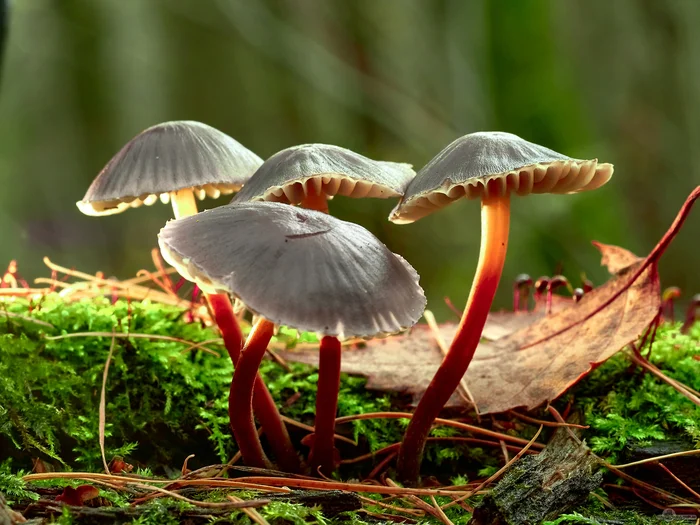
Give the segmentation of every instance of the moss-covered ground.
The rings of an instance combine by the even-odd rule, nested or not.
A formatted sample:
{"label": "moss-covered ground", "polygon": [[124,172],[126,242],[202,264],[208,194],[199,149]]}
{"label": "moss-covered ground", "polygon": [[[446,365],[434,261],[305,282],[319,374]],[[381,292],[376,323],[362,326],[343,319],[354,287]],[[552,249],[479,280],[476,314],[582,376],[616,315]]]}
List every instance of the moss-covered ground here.
{"label": "moss-covered ground", "polygon": [[[80,485],[79,481],[22,481],[22,475],[32,471],[103,471],[98,439],[99,406],[104,368],[113,339],[110,335],[96,336],[92,333],[139,334],[176,338],[116,337],[105,393],[106,403],[105,447],[107,460],[117,456],[134,466],[133,474],[174,478],[180,475],[184,459],[194,453],[188,464],[189,470],[229,461],[237,452],[228,428],[227,397],[233,368],[214,330],[189,320],[189,312],[159,304],[97,298],[66,302],[55,293],[44,297],[38,305],[19,299],[0,301],[0,492],[20,510],[30,502],[60,494],[63,484]],[[569,403],[591,427],[582,434],[594,452],[612,463],[622,462],[631,446],[679,438],[700,449],[700,408],[663,381],[633,365],[625,352],[621,352],[593,372],[556,404],[562,409]],[[501,448],[443,439],[429,446],[423,471],[429,480],[460,485],[485,478],[504,465]],[[686,335],[679,333],[680,324],[664,323],[658,329],[650,360],[666,374],[693,389],[700,390],[700,322]],[[313,369],[292,363],[286,367],[267,359],[261,371],[283,414],[304,424],[313,424],[316,376]],[[642,504],[634,510],[611,510],[600,503],[619,496],[614,475],[608,475],[605,486],[583,507],[550,523],[669,523],[668,515]],[[320,509],[277,500],[257,510],[270,523],[375,523],[397,513],[385,507],[366,505],[368,512],[354,512],[328,517]],[[404,420],[362,420],[341,426],[338,431],[358,444],[340,443],[342,459],[352,459],[400,441]],[[407,409],[405,398],[366,390],[362,378],[343,376],[338,415]],[[185,516],[191,504],[160,497],[138,507],[139,515],[122,519],[128,523],[203,523]],[[480,421],[487,428],[529,439],[538,427],[504,415]],[[369,459],[341,465],[337,479],[364,479],[380,460]],[[103,488],[100,503],[126,509],[134,495]],[[250,515],[238,511],[206,518],[209,522],[250,523]],[[470,513],[457,505],[447,510],[447,516],[454,524],[467,523]],[[291,426],[292,435],[303,455],[309,450],[300,442],[309,431]],[[66,510],[53,515],[57,523],[83,523]],[[298,341],[293,333],[281,333],[275,344],[292,345]],[[443,427],[435,430],[434,437],[464,436],[457,431]],[[187,494],[191,499],[223,497],[220,491]],[[435,516],[413,517],[413,522],[440,522]],[[677,487],[678,495],[689,497],[682,487]],[[193,350],[190,344],[208,342]]]}

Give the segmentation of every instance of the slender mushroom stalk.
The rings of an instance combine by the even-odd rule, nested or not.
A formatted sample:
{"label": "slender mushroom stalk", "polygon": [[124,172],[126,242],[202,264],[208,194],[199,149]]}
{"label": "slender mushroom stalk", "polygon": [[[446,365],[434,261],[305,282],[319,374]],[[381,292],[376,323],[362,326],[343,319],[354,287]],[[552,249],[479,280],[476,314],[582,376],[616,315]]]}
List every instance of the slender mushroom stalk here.
{"label": "slender mushroom stalk", "polygon": [[692,298],[687,310],[684,323],[683,324],[680,331],[685,334],[689,332],[693,325],[697,321],[698,315],[698,310],[700,310],[700,294],[696,294]]}
{"label": "slender mushroom stalk", "polygon": [[[258,370],[274,332],[274,324],[262,318],[254,324],[236,366],[230,389],[229,404],[229,415],[232,429],[245,463],[250,466],[261,468],[272,468],[272,464],[264,453],[257,431],[253,415],[253,402],[255,385],[260,382],[258,376]],[[277,407],[272,403],[271,409],[277,412]]]}
{"label": "slender mushroom stalk", "polygon": [[[536,311],[540,304],[542,296],[546,291],[549,285],[550,277],[546,276],[541,276],[535,281],[534,286],[534,298],[535,306],[534,308]],[[546,297],[544,301],[546,302]],[[546,303],[545,307],[546,309]]]}
{"label": "slender mushroom stalk", "polygon": [[316,417],[314,431],[314,439],[309,458],[312,469],[320,468],[323,473],[328,475],[334,471],[338,461],[338,455],[334,445],[335,424],[340,384],[341,362],[341,342],[335,337],[327,336],[322,338],[320,346],[318,387],[316,399]]}
{"label": "slender mushroom stalk", "polygon": [[[270,393],[256,367],[256,379],[252,388],[252,402],[255,412],[272,447],[280,467],[284,472],[299,472],[301,468],[300,462],[290,438],[289,434]],[[212,310],[215,321],[221,332],[224,343],[235,370],[239,366],[243,336],[229,297],[227,293],[204,293]],[[193,191],[189,189],[171,193],[171,202],[176,219],[198,214],[198,210]],[[236,404],[232,394],[229,398],[229,415],[235,413]],[[233,419],[231,419],[231,426],[234,431]],[[260,459],[253,456],[252,460]],[[264,350],[268,347],[266,342]]]}
{"label": "slender mushroom stalk", "polygon": [[510,196],[483,197],[481,208],[482,230],[479,259],[472,287],[458,330],[446,356],[418,405],[410,421],[398,454],[398,469],[403,480],[417,479],[426,441],[433,422],[456,389],[467,370],[477,348],[501,276],[507,249],[510,218]]}
{"label": "slender mushroom stalk", "polygon": [[418,477],[422,453],[433,421],[459,384],[476,350],[503,268],[509,230],[509,200],[511,195],[528,195],[534,193],[572,193],[594,189],[606,183],[612,175],[613,167],[609,164],[600,164],[595,160],[584,161],[571,158],[508,133],[498,132],[480,132],[462,136],[447,146],[424,167],[409,184],[399,204],[392,212],[390,221],[401,224],[413,222],[461,198],[482,199],[482,237],[479,263],[468,301],[455,337],[444,360],[415,411],[398,454],[399,475],[403,481],[415,482]]}

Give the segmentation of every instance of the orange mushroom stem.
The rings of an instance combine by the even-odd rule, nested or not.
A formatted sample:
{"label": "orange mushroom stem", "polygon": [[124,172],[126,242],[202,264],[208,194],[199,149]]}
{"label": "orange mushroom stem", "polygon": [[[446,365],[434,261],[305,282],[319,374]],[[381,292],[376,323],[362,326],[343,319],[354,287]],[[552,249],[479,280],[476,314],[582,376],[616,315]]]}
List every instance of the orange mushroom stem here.
{"label": "orange mushroom stem", "polygon": [[335,423],[340,385],[341,359],[341,343],[336,337],[326,336],[321,341],[320,347],[318,387],[316,401],[316,416],[314,432],[314,438],[309,458],[312,468],[320,468],[323,473],[327,475],[334,471],[339,459],[334,445]]}
{"label": "orange mushroom stem", "polygon": [[398,454],[398,471],[402,480],[412,482],[417,480],[425,444],[433,423],[460,383],[470,364],[476,350],[502,274],[507,248],[510,218],[510,197],[500,195],[488,196],[482,198],[481,210],[482,222],[482,234],[479,259],[472,287],[458,330],[446,356],[416,408],[406,432]]}

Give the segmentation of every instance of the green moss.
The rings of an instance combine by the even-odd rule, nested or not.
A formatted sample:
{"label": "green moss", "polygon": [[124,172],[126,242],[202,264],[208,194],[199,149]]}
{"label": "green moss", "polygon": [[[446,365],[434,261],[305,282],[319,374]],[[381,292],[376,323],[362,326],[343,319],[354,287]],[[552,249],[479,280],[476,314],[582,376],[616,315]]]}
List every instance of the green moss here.
{"label": "green moss", "polygon": [[[646,444],[651,441],[684,438],[700,449],[700,408],[672,387],[638,367],[632,366],[626,353],[618,353],[591,373],[572,393],[576,401],[576,406],[584,413],[585,421],[591,428],[584,435],[595,453],[608,457],[614,463],[625,447],[633,443]],[[700,323],[696,324],[689,334],[680,334],[680,324],[664,324],[659,327],[651,353],[651,362],[661,369],[666,375],[696,390],[700,389]],[[642,352],[649,350],[647,345]]]}
{"label": "green moss", "polygon": [[[20,469],[31,470],[33,458],[40,458],[60,469],[101,470],[98,442],[98,407],[103,369],[113,338],[89,336],[51,340],[46,338],[86,331],[153,334],[197,342],[218,338],[216,331],[185,321],[182,310],[148,302],[111,304],[106,298],[66,303],[58,295],[46,296],[38,309],[21,300],[0,304],[0,450],[13,460],[0,466],[0,490],[12,501],[37,499],[36,487],[58,487],[77,483],[54,481],[25,485]],[[219,357],[200,350],[182,353],[188,345],[176,342],[138,338],[117,338],[106,391],[106,456],[122,455],[143,475],[177,474],[185,457],[195,452],[190,468],[229,460],[236,451],[228,426],[227,395],[233,369],[224,349],[212,343],[206,346],[220,353]],[[572,399],[591,427],[584,435],[595,451],[615,462],[628,443],[683,437],[700,446],[700,408],[656,378],[633,367],[625,353],[618,354],[599,367],[562,400]],[[462,443],[438,442],[427,446],[425,471],[462,486],[470,478],[486,478],[501,466],[500,450],[470,446]],[[284,415],[313,424],[317,372],[304,365],[291,364],[288,371],[272,361],[264,361],[261,371]],[[689,335],[681,335],[678,324],[660,326],[652,352],[652,361],[670,376],[700,390],[700,324]],[[368,420],[356,421],[343,427],[361,446],[344,448],[344,458],[399,442],[407,420]],[[395,396],[366,391],[363,378],[342,376],[339,416],[395,409],[400,402]],[[272,523],[328,523],[318,510],[278,501],[259,510]],[[177,504],[165,498],[149,503],[136,523],[177,523]],[[589,523],[604,511],[587,506],[550,524]],[[362,477],[372,465],[368,462],[341,469],[340,477]],[[454,524],[466,523],[470,515],[457,506],[447,512]],[[127,498],[108,490],[100,494],[117,506],[127,505]],[[334,522],[365,523],[364,514],[353,513],[335,518]],[[298,341],[295,331],[283,330],[277,339],[291,347]],[[217,522],[251,523],[245,513],[235,512]],[[461,435],[453,428],[438,427],[431,435],[438,437]],[[531,438],[534,427],[516,423],[520,437]],[[221,501],[223,491],[208,491],[205,497]],[[655,523],[635,515],[624,523]],[[3,309],[26,318],[2,316]],[[377,505],[372,511],[384,514],[391,512]],[[312,343],[315,337],[302,333],[301,339]],[[58,518],[58,522],[71,523],[68,515]],[[439,523],[433,517],[421,522]],[[53,328],[36,323],[50,323]]]}
{"label": "green moss", "polygon": [[[200,342],[217,338],[217,333],[196,323],[184,323],[182,310],[148,302],[118,302],[113,305],[106,298],[65,303],[58,295],[49,295],[30,312],[28,303],[20,300],[4,304],[9,312],[53,325],[53,329],[14,317],[0,319],[0,447],[16,458],[16,466],[30,469],[32,456],[55,463],[63,469],[100,469],[101,459],[98,444],[98,408],[103,372],[112,337],[75,337],[50,340],[46,338],[81,332],[106,332],[152,334],[179,338],[187,341]],[[193,463],[204,465],[228,460],[237,452],[228,427],[227,398],[233,369],[224,349],[213,344],[206,345],[220,352],[220,358],[201,351],[183,353],[187,345],[176,342],[138,338],[117,338],[106,391],[106,456],[118,456],[162,474],[164,468],[179,469],[183,459],[195,450],[197,455]],[[260,370],[284,414],[307,423],[313,422],[317,375],[307,366],[291,363],[289,372],[272,361],[266,361]],[[363,378],[343,377],[338,414],[345,415],[390,409],[392,396],[366,392]],[[353,437],[375,450],[399,440],[403,429],[401,422],[370,421],[353,422]],[[291,346],[296,342],[294,332],[286,330],[278,338]],[[296,393],[299,398],[289,406],[285,403]],[[305,341],[314,338],[304,333]]]}

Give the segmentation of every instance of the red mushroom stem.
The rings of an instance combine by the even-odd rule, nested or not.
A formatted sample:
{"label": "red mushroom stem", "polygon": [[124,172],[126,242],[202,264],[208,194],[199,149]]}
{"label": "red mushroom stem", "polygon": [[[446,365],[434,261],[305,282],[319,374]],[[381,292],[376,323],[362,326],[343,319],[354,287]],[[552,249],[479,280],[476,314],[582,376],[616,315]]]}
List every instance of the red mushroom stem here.
{"label": "red mushroom stem", "polygon": [[324,474],[328,475],[334,471],[337,463],[336,450],[334,445],[335,423],[340,385],[341,357],[341,342],[335,337],[327,336],[322,338],[320,346],[319,371],[318,385],[316,401],[316,416],[314,432],[314,439],[309,458],[312,468],[319,467]]}
{"label": "red mushroom stem", "polygon": [[[274,332],[274,324],[262,318],[253,327],[238,360],[231,385],[229,400],[229,415],[232,429],[244,461],[249,466],[261,468],[273,468],[263,450],[253,416],[253,400],[255,386],[258,382],[258,370]],[[268,409],[277,412],[277,408],[273,401]]]}
{"label": "red mushroom stem", "polygon": [[[299,458],[295,451],[286,427],[280,416],[273,399],[262,378],[258,372],[253,391],[253,405],[254,411],[262,426],[281,469],[286,472],[300,472],[301,468]],[[208,294],[207,297],[231,360],[235,369],[240,357],[243,337],[238,323],[233,313],[231,302],[227,294]],[[229,402],[229,411],[235,403],[230,397]]]}
{"label": "red mushroom stem", "polygon": [[[299,472],[301,468],[300,463],[286,428],[282,420],[271,395],[258,373],[254,388],[254,401],[255,411],[261,423],[281,469],[288,472]],[[206,294],[216,322],[221,332],[224,344],[235,368],[239,359],[243,338],[239,323],[235,317],[230,299],[227,294]],[[171,202],[175,218],[197,215],[198,211],[193,189],[185,189],[171,193]],[[234,401],[229,397],[229,407]]]}
{"label": "red mushroom stem", "polygon": [[477,348],[501,276],[507,250],[510,216],[510,197],[506,196],[487,196],[482,199],[481,213],[482,219],[482,232],[479,261],[469,297],[457,332],[448,352],[422,398],[418,404],[406,431],[399,451],[397,468],[401,479],[408,482],[415,482],[418,478],[424,448],[432,425],[441,410],[455,391],[467,370]]}

